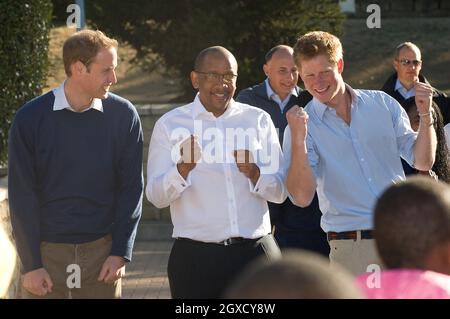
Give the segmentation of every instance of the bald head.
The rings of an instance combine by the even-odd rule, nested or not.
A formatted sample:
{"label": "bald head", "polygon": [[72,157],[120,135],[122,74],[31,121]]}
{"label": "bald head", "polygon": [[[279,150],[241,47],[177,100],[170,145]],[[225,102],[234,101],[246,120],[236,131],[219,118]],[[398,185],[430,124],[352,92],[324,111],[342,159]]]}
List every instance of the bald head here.
{"label": "bald head", "polygon": [[194,70],[198,71],[202,70],[204,63],[207,58],[211,56],[218,57],[222,57],[227,59],[231,62],[230,63],[235,65],[237,71],[237,62],[234,56],[230,51],[225,48],[221,46],[213,46],[205,49],[200,52],[197,56],[195,60],[194,66]]}
{"label": "bald head", "polygon": [[293,48],[289,46],[285,45],[277,45],[269,50],[265,56],[265,62],[268,63],[275,55],[275,57],[288,56],[293,56]]}
{"label": "bald head", "polygon": [[264,256],[257,259],[245,269],[229,288],[225,295],[226,298],[237,299],[345,299],[360,298],[360,293],[354,283],[351,275],[345,270],[338,266],[331,268],[327,259],[317,254],[296,249],[284,251],[282,258],[277,260],[269,260]]}
{"label": "bald head", "polygon": [[278,96],[282,100],[284,100],[290,96],[297,84],[298,80],[298,69],[294,62],[293,53],[293,48],[285,45],[278,45],[269,50],[265,57],[266,62],[263,66],[263,70],[267,77],[271,88]]}

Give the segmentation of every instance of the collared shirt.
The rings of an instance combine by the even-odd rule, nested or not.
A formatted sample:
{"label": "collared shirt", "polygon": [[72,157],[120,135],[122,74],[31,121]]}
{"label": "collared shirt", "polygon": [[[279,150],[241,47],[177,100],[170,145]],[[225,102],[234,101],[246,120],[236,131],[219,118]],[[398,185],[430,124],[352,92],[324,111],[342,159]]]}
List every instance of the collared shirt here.
{"label": "collared shirt", "polygon": [[415,87],[413,87],[409,90],[406,89],[401,83],[397,78],[394,91],[398,91],[405,99],[408,99],[410,97],[415,96],[416,92]]}
{"label": "collared shirt", "polygon": [[[362,90],[354,90],[347,85],[347,89],[352,97],[350,126],[337,115],[335,110],[323,104],[314,98],[305,108],[309,116],[307,143],[308,158],[316,179],[320,208],[323,214],[321,222],[321,226],[326,232],[331,231],[340,232],[344,231],[369,229],[373,228],[372,213],[376,200],[385,189],[389,185],[405,178],[400,158],[404,158],[409,164],[413,165],[413,149],[417,135],[410,126],[407,114],[397,101],[382,91]],[[291,155],[291,133],[288,127],[285,132],[284,147],[284,154],[288,167]]]}
{"label": "collared shirt", "polygon": [[283,112],[285,107],[288,103],[292,95],[297,96],[299,96],[295,87],[291,90],[290,94],[282,101],[280,97],[273,90],[270,85],[268,77],[265,81],[268,99],[274,101],[279,105],[282,112]]}
{"label": "collared shirt", "polygon": [[[152,135],[149,148],[146,195],[150,202],[160,208],[170,206],[172,222],[174,226],[173,237],[183,237],[206,242],[218,242],[231,237],[258,238],[271,232],[271,228],[267,201],[282,203],[287,196],[283,182],[283,157],[275,128],[268,114],[260,109],[232,100],[224,113],[217,118],[205,109],[197,95],[193,102],[168,112],[156,122]],[[186,181],[179,173],[176,166],[179,159],[179,145],[191,134],[197,135],[202,148],[202,159],[189,174]],[[259,179],[255,185],[238,170],[233,154],[235,149],[247,149],[251,151],[261,173]]]}
{"label": "collared shirt", "polygon": [[[53,111],[57,111],[65,109],[67,109],[71,111],[76,112],[70,105],[68,101],[67,100],[64,90],[65,80],[60,86],[56,88],[52,91],[55,97],[53,108]],[[85,112],[91,109],[95,109],[103,113],[103,109],[102,100],[97,98],[94,98],[88,108],[81,112]]]}

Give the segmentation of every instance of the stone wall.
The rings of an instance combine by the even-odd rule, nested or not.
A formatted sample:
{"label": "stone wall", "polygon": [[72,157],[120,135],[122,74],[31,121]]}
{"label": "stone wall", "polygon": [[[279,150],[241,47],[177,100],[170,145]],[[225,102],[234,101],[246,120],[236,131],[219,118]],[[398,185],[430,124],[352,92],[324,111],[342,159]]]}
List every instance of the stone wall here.
{"label": "stone wall", "polygon": [[[4,176],[4,178],[0,178],[0,227],[1,225],[10,239],[13,243],[11,224],[10,220],[8,200],[7,184],[7,180]],[[5,296],[0,296],[0,298],[5,298],[9,299],[14,298],[18,298],[20,291],[20,274],[19,263],[18,258],[16,262],[16,267],[14,275],[8,291]]]}

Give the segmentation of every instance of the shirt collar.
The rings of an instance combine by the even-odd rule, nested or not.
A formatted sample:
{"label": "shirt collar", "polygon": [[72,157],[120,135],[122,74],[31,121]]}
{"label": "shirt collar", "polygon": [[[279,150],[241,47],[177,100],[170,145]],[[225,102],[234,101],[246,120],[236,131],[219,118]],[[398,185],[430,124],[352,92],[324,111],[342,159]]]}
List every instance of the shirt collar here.
{"label": "shirt collar", "polygon": [[[73,109],[68,102],[64,91],[65,80],[60,86],[56,88],[52,91],[55,97],[55,98],[53,106],[53,111],[57,111],[65,109],[70,109],[68,110],[74,111]],[[83,111],[84,112],[92,108],[98,111],[103,112],[103,109],[102,100],[97,98],[93,98],[91,105],[88,108]]]}
{"label": "shirt collar", "polygon": [[[267,95],[269,99],[273,99],[274,96],[276,96],[281,100],[278,95],[274,92],[270,85],[269,79],[267,78],[266,77],[265,83]],[[289,95],[286,99],[288,99],[293,95],[297,97],[298,95],[297,89],[295,86],[291,91]]]}
{"label": "shirt collar", "polygon": [[406,89],[402,84],[399,79],[397,79],[395,85],[394,91],[400,91],[406,93],[410,92],[410,91],[414,90],[414,87],[409,90]]}
{"label": "shirt collar", "polygon": [[[193,102],[192,115],[193,118],[195,119],[201,116],[204,116],[216,119],[216,117],[212,114],[213,113],[206,110],[201,101],[199,96],[198,92]],[[225,117],[225,118],[238,113],[242,112],[242,108],[239,103],[235,102],[233,98],[232,98],[228,105],[227,110],[219,117]]]}
{"label": "shirt collar", "polygon": [[[314,97],[313,98],[314,110],[318,117],[322,120],[325,112],[328,109],[332,109],[332,108],[322,103]],[[356,90],[355,91],[352,87],[345,83],[346,89],[350,94],[352,98],[352,102],[351,107],[355,106],[357,103],[357,99],[361,97],[360,93]]]}

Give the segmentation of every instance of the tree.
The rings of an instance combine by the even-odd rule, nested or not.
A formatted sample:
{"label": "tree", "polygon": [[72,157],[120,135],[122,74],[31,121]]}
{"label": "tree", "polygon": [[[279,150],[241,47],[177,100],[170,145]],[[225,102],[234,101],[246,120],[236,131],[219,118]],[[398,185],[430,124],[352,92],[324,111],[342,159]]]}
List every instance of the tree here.
{"label": "tree", "polygon": [[41,94],[46,80],[48,41],[48,33],[50,25],[52,8],[51,2],[46,0],[1,0],[0,6],[0,60],[0,165],[5,164],[7,159],[7,148],[8,132],[16,110],[27,101]]}
{"label": "tree", "polygon": [[189,96],[193,93],[188,76],[193,67],[193,61],[200,50],[213,45],[221,45],[229,49],[237,58],[239,67],[238,87],[242,88],[256,83],[265,78],[262,69],[265,53],[272,47],[278,44],[293,45],[298,36],[308,31],[317,30],[327,31],[340,35],[344,18],[339,9],[338,1],[328,0],[319,1],[287,0],[280,1],[266,0],[215,1],[211,0],[160,0],[127,2],[119,0],[99,0],[87,4],[87,15],[92,25],[114,36],[131,44],[138,52],[138,58],[146,61],[146,65],[150,67],[163,63],[167,67],[169,76],[174,75],[184,78],[185,91]]}

